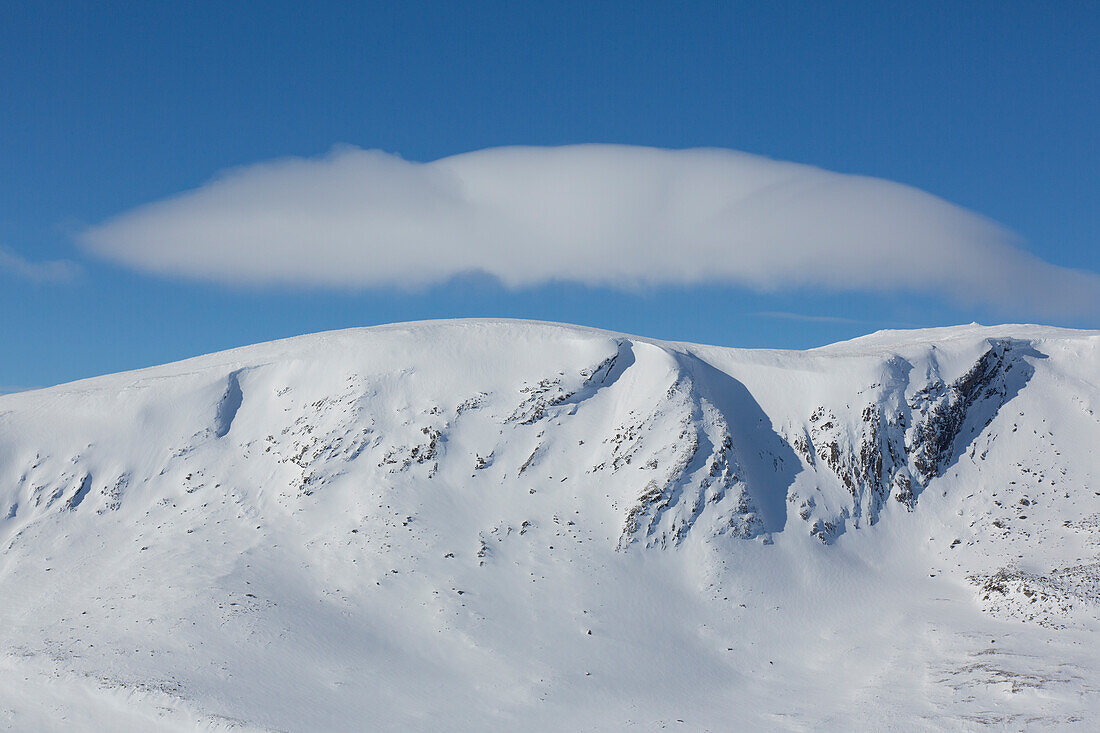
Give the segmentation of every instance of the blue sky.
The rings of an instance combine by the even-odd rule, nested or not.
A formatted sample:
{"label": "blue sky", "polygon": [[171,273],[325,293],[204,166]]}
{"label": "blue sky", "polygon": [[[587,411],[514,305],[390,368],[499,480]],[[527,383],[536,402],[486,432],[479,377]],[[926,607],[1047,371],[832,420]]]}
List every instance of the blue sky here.
{"label": "blue sky", "polygon": [[725,148],[908,184],[999,222],[1023,237],[1025,248],[1055,266],[1099,272],[1100,114],[1100,8],[1093,2],[978,3],[377,3],[125,3],[11,2],[0,8],[0,293],[1,389],[49,384],[317,330],[435,317],[500,316],[561,320],[660,337],[733,345],[805,348],[883,328],[1027,320],[1099,328],[1097,308],[1052,316],[1002,302],[963,302],[936,292],[871,292],[810,284],[760,291],[735,282],[667,283],[625,288],[556,281],[507,287],[487,275],[467,274],[409,290],[389,284],[338,288],[290,283],[250,285],[151,272],[93,255],[78,244],[82,231],[137,207],[201,186],[223,169],[294,155],[316,159],[342,143],[425,161],[501,145],[559,145],[596,142],[675,148]]}

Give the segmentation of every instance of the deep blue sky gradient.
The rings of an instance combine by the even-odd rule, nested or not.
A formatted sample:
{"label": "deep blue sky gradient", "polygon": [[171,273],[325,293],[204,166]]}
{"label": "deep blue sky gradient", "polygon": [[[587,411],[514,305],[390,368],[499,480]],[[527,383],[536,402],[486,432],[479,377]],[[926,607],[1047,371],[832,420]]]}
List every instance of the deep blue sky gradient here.
{"label": "deep blue sky gradient", "polygon": [[[425,160],[496,145],[610,142],[673,147],[725,147],[908,183],[998,220],[1026,237],[1033,251],[1055,264],[1100,272],[1100,135],[1100,4],[1090,1],[972,3],[956,2],[561,3],[9,2],[0,5],[0,245],[31,261],[66,259],[78,261],[82,273],[66,282],[37,282],[0,268],[0,388],[44,385],[299,333],[428,317],[503,316],[561,320],[660,337],[734,345],[808,347],[882,328],[1018,320],[1027,316],[923,298],[800,291],[765,294],[729,287],[668,288],[628,293],[563,284],[510,292],[486,278],[470,277],[418,292],[242,289],[141,275],[87,258],[74,246],[72,233],[134,206],[197,186],[225,167],[288,155],[318,155],[343,142]],[[775,313],[831,319],[804,320]]]}

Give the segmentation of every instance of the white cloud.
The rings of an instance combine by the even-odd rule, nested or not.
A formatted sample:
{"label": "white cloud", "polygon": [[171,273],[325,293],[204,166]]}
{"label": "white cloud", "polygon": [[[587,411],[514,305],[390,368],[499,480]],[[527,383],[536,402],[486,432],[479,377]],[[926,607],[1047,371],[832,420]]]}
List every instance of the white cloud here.
{"label": "white cloud", "polygon": [[17,253],[0,245],[0,272],[12,274],[22,278],[38,282],[61,282],[71,280],[79,271],[79,266],[72,262],[66,260],[44,261],[39,262],[27,260]]}
{"label": "white cloud", "polygon": [[96,254],[142,270],[234,283],[353,287],[432,284],[464,272],[484,271],[513,288],[557,280],[628,288],[661,284],[728,283],[764,290],[804,286],[837,290],[935,292],[960,300],[1049,313],[1094,312],[1100,295],[1100,275],[1050,265],[1023,250],[1017,237],[994,222],[911,187],[874,178],[841,174],[728,150],[673,150],[607,145],[584,145],[554,148],[495,148],[418,164],[381,152],[342,147],[319,159],[284,159],[229,170],[198,189],[138,208],[86,231],[81,242]]}

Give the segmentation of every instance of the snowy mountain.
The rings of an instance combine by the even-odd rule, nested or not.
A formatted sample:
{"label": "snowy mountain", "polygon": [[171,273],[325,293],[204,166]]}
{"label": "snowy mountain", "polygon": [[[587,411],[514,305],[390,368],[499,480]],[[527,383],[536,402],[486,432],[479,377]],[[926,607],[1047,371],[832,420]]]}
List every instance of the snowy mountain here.
{"label": "snowy mountain", "polygon": [[889,331],[810,351],[746,350],[672,343],[570,326],[516,321],[440,321],[325,333],[0,398],[0,725],[13,730],[703,730],[846,729],[948,730],[1039,725],[1096,730],[1100,715],[1100,333],[1020,325]]}

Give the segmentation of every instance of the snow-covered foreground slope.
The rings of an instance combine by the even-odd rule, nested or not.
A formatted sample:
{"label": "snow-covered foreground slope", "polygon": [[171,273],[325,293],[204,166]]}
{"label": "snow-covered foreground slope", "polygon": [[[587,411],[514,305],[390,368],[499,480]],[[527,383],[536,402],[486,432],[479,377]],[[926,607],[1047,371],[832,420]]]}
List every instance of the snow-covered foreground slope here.
{"label": "snow-covered foreground slope", "polygon": [[1100,333],[1018,326],[882,333],[808,352],[727,349],[656,341],[587,329],[526,322],[454,320],[312,335],[0,398],[0,725],[16,730],[554,730],[943,729],[1061,724],[1087,730],[1100,725]]}

